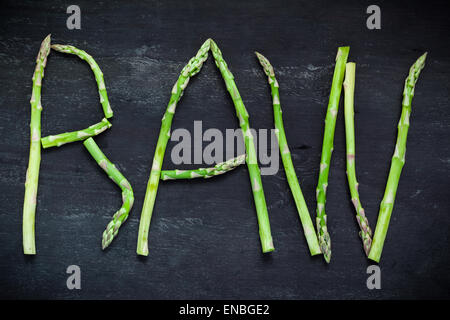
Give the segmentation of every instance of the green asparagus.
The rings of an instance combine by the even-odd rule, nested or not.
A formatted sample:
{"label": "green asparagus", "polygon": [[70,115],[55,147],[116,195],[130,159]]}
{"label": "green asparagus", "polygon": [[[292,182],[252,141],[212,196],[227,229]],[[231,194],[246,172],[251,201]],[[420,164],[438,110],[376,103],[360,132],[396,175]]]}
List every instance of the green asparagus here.
{"label": "green asparagus", "polygon": [[98,65],[91,55],[82,50],[70,45],[65,45],[55,44],[50,47],[57,51],[65,53],[72,54],[76,55],[87,62],[94,73],[98,87],[100,99],[100,102],[102,106],[105,117],[109,119],[109,118],[113,117],[113,112],[110,105],[103,77],[103,74]]}
{"label": "green asparagus", "polygon": [[395,199],[401,172],[405,162],[406,144],[408,131],[410,124],[411,105],[414,94],[415,86],[421,71],[424,67],[427,54],[425,53],[411,66],[408,77],[406,78],[404,87],[401,116],[398,125],[398,134],[394,153],[392,159],[384,196],[381,202],[378,218],[371,249],[369,255],[369,259],[379,262],[387,232],[392,211]]}
{"label": "green asparagus", "polygon": [[68,132],[56,135],[52,135],[45,137],[41,139],[42,146],[44,149],[49,147],[60,146],[67,143],[84,140],[89,137],[91,137],[99,134],[112,126],[110,122],[105,118],[103,118],[102,121],[87,128],[82,130],[72,132]]}
{"label": "green asparagus", "polygon": [[214,41],[210,38],[211,44],[211,50],[215,60],[216,65],[220,70],[228,91],[233,101],[238,119],[243,133],[245,146],[247,155],[246,160],[254,198],[258,221],[261,244],[263,253],[272,252],[274,248],[265,198],[256,153],[253,136],[250,129],[249,116],[240,95],[234,80],[234,77],[223,58],[220,50]]}
{"label": "green asparagus", "polygon": [[256,51],[255,53],[267,76],[271,91],[273,103],[274,120],[275,124],[275,130],[281,155],[287,178],[300,218],[311,255],[316,255],[321,253],[319,245],[312,221],[296,175],[286,137],[284,127],[280,102],[279,91],[279,85],[274,73],[273,68],[268,59]]}
{"label": "green asparagus", "polygon": [[41,94],[42,80],[44,76],[44,70],[50,50],[51,35],[48,35],[42,42],[36,60],[36,65],[32,79],[33,83],[31,99],[30,143],[29,162],[26,176],[23,212],[23,248],[24,254],[34,255],[36,253],[35,242],[35,216],[39,174],[41,155],[41,147],[40,143],[41,131],[41,113],[42,109],[41,100]]}
{"label": "green asparagus", "polygon": [[343,84],[344,88],[344,106],[345,122],[347,158],[346,162],[347,166],[347,176],[351,197],[351,199],[356,211],[356,218],[360,228],[360,232],[359,234],[362,240],[365,253],[368,255],[371,247],[372,238],[372,232],[371,230],[363,208],[361,204],[358,189],[358,183],[356,178],[355,157],[355,143],[354,120],[354,99],[355,77],[355,63],[347,63],[346,66],[345,80]]}
{"label": "green asparagus", "polygon": [[245,155],[241,155],[239,156],[217,164],[211,168],[201,168],[193,170],[161,170],[161,179],[164,180],[185,179],[200,178],[209,178],[226,173],[236,168],[241,164],[245,163]]}
{"label": "green asparagus", "polygon": [[103,232],[102,243],[102,249],[107,248],[118,233],[119,228],[121,227],[126,220],[133,205],[134,201],[134,197],[132,187],[128,181],[115,166],[115,165],[110,162],[95,142],[93,138],[88,138],[82,143],[97,163],[107,174],[122,190],[122,199],[123,203],[120,209],[114,214],[112,219],[108,224],[105,231]]}
{"label": "green asparagus", "polygon": [[326,191],[328,184],[328,179],[331,157],[333,149],[334,134],[340,97],[344,77],[345,67],[349,52],[349,47],[339,47],[337,55],[330,95],[325,121],[325,125],[319,175],[318,184],[316,189],[317,207],[316,211],[317,215],[317,219],[316,220],[319,243],[326,262],[329,263],[331,258],[331,243],[329,234],[327,228],[327,217],[325,213]]}

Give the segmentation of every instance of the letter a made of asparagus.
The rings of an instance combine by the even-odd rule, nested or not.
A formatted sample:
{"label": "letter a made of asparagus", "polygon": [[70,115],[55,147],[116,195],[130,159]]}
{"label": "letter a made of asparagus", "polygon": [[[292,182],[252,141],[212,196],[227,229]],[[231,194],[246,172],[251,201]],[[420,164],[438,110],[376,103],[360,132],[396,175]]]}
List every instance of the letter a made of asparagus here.
{"label": "letter a made of asparagus", "polygon": [[221,73],[227,88],[232,98],[243,134],[247,154],[246,159],[257,213],[261,243],[263,252],[269,252],[274,250],[267,210],[259,169],[256,158],[256,153],[248,119],[248,114],[238,91],[232,74],[223,58],[220,50],[212,39],[208,39],[201,47],[195,57],[193,57],[183,69],[179,77],[172,90],[172,94],[166,111],[164,115],[153,161],[140,221],[137,249],[137,254],[142,255],[148,255],[148,234],[158,186],[161,174],[161,169],[165,151],[170,135],[170,129],[177,104],[191,77],[198,73],[208,56],[208,51],[211,49],[215,62]]}
{"label": "letter a made of asparagus", "polygon": [[35,216],[39,174],[41,155],[41,147],[40,143],[41,133],[41,113],[42,109],[41,100],[41,94],[42,80],[44,76],[44,70],[50,50],[51,35],[48,35],[42,42],[36,60],[36,65],[32,79],[33,83],[31,100],[30,143],[29,162],[26,176],[23,212],[23,250],[24,254],[36,254],[35,241]]}
{"label": "letter a made of asparagus", "polygon": [[279,85],[274,73],[273,67],[268,60],[264,56],[257,52],[255,53],[267,76],[271,91],[273,103],[275,130],[283,163],[288,181],[300,218],[311,255],[316,255],[321,253],[319,245],[312,221],[296,175],[286,137],[283,123],[279,92]]}
{"label": "letter a made of asparagus", "polygon": [[343,84],[344,88],[344,107],[345,121],[346,143],[346,152],[347,176],[352,202],[356,211],[356,217],[360,230],[359,234],[362,240],[365,253],[368,255],[371,247],[372,238],[371,240],[372,232],[365,214],[365,212],[361,204],[358,189],[358,183],[356,178],[355,157],[355,140],[354,117],[354,99],[355,77],[355,63],[347,63],[346,66],[345,80]]}
{"label": "letter a made of asparagus", "polygon": [[134,197],[132,187],[128,181],[115,166],[115,165],[110,162],[92,138],[87,138],[83,144],[100,167],[107,173],[108,177],[114,181],[122,190],[122,199],[123,203],[121,207],[113,216],[111,222],[107,225],[106,229],[103,233],[102,242],[102,249],[107,248],[116,236],[121,225],[125,222],[134,203]]}
{"label": "letter a made of asparagus", "polygon": [[324,256],[326,262],[329,263],[331,258],[331,243],[329,234],[327,228],[327,217],[325,213],[326,192],[328,184],[328,179],[332,150],[333,152],[333,147],[334,135],[340,97],[344,76],[346,64],[349,52],[349,47],[339,47],[338,50],[329,100],[325,121],[325,125],[319,175],[318,184],[316,189],[317,207],[316,211],[317,215],[316,222],[320,248]]}
{"label": "letter a made of asparagus", "polygon": [[387,232],[390,219],[395,199],[401,172],[405,162],[406,144],[408,131],[410,124],[411,105],[414,94],[415,86],[421,71],[424,67],[427,54],[425,53],[411,66],[408,77],[406,78],[403,92],[402,111],[398,126],[398,134],[394,153],[391,161],[391,165],[388,177],[384,196],[381,202],[378,218],[371,249],[369,255],[369,259],[379,262]]}

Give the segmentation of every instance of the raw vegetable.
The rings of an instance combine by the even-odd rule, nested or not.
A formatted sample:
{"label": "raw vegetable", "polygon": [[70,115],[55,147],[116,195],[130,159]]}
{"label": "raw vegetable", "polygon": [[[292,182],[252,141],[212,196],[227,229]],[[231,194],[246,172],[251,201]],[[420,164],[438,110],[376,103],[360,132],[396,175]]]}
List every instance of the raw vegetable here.
{"label": "raw vegetable", "polygon": [[316,221],[319,243],[326,262],[329,263],[331,258],[331,243],[329,233],[327,227],[327,216],[325,212],[326,194],[331,157],[333,149],[333,145],[335,128],[338,111],[340,97],[344,76],[346,64],[349,52],[349,47],[339,47],[338,50],[329,100],[325,121],[325,125],[319,175],[318,184],[316,189],[317,207],[316,211],[317,215]]}
{"label": "raw vegetable", "polygon": [[77,55],[80,58],[84,60],[88,63],[94,74],[98,87],[100,99],[104,114],[107,119],[111,118],[113,116],[113,112],[110,105],[104,81],[103,74],[98,65],[91,55],[82,50],[70,45],[65,45],[55,44],[50,47],[57,51],[65,53]]}
{"label": "raw vegetable", "polygon": [[102,249],[106,249],[117,235],[119,229],[126,220],[133,205],[134,201],[134,196],[132,188],[128,181],[121,173],[114,164],[112,164],[100,149],[91,136],[82,143],[100,167],[105,171],[109,178],[115,182],[122,190],[122,199],[123,203],[120,209],[114,214],[112,219],[107,226],[105,231],[103,232],[102,243]]}
{"label": "raw vegetable", "polygon": [[41,156],[41,146],[40,142],[41,134],[41,113],[42,109],[41,98],[41,94],[42,80],[44,76],[44,70],[50,50],[51,35],[49,35],[42,41],[36,61],[36,65],[32,79],[33,83],[31,100],[30,143],[29,163],[26,175],[24,203],[23,210],[23,248],[24,254],[28,254],[32,255],[36,254],[35,241],[35,214],[36,208],[39,173]]}
{"label": "raw vegetable", "polygon": [[362,240],[365,253],[368,255],[371,247],[372,238],[372,232],[371,230],[363,208],[361,204],[358,189],[358,183],[356,178],[355,157],[354,106],[355,71],[355,63],[347,63],[346,66],[345,80],[343,84],[344,88],[344,108],[345,120],[346,142],[346,152],[347,176],[351,199],[356,211],[356,217],[360,230],[359,234]]}
{"label": "raw vegetable", "polygon": [[424,67],[427,53],[425,53],[411,66],[408,77],[406,78],[404,87],[401,116],[398,125],[398,134],[394,153],[391,161],[391,165],[384,195],[380,205],[380,208],[372,245],[369,255],[369,259],[379,262],[387,232],[392,211],[395,199],[401,172],[405,162],[406,144],[408,131],[410,124],[411,107],[412,101],[414,95],[415,85],[419,77],[421,71]]}
{"label": "raw vegetable", "polygon": [[274,117],[276,135],[284,168],[286,173],[287,178],[297,209],[303,227],[303,231],[306,238],[311,255],[316,255],[321,253],[316,233],[304,198],[296,175],[286,137],[284,128],[279,93],[279,85],[274,73],[274,70],[268,59],[256,51],[255,53],[265,72],[268,77],[268,81],[271,89]]}
{"label": "raw vegetable", "polygon": [[213,167],[209,168],[203,168],[188,170],[161,170],[161,179],[164,180],[185,179],[202,178],[209,178],[226,173],[236,168],[241,164],[245,163],[245,155],[241,155],[235,158],[232,158],[224,162],[219,163]]}

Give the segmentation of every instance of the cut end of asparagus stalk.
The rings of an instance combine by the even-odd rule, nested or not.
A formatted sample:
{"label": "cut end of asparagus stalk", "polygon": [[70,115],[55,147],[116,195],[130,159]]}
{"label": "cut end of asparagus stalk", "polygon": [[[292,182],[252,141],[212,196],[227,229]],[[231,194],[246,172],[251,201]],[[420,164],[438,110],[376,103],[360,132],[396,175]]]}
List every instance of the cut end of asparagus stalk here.
{"label": "cut end of asparagus stalk", "polygon": [[340,58],[342,54],[344,54],[348,55],[350,48],[349,46],[341,46],[343,47],[339,47],[338,50],[335,60],[336,61]]}
{"label": "cut end of asparagus stalk", "polygon": [[378,255],[375,251],[371,250],[369,253],[368,258],[369,259],[377,263],[379,263],[381,257],[381,253]]}
{"label": "cut end of asparagus stalk", "polygon": [[316,192],[317,206],[316,212],[317,216],[317,230],[319,242],[322,252],[327,263],[329,263],[331,256],[331,242],[329,234],[327,230],[327,221],[325,211],[326,195],[326,191],[328,184],[328,178],[332,152],[333,150],[335,128],[342,86],[343,84],[345,69],[350,47],[339,47],[337,52],[332,84],[330,94],[328,106],[325,120],[325,124],[321,158],[319,176]]}
{"label": "cut end of asparagus stalk", "polygon": [[57,44],[53,44],[52,43],[51,48],[54,50],[60,52],[67,53],[71,52],[66,48],[69,46],[65,45]]}
{"label": "cut end of asparagus stalk", "polygon": [[[264,237],[264,239],[261,243],[262,247],[262,252],[265,253],[273,252],[275,250],[272,238],[270,237]],[[263,239],[262,237],[261,239]]]}

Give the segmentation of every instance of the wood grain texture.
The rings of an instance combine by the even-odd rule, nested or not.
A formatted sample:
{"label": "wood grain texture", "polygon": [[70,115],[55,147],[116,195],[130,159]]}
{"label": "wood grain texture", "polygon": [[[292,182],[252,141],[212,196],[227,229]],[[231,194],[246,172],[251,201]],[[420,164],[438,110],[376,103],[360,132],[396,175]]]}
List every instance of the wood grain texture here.
{"label": "wood grain texture", "polygon": [[[284,299],[449,298],[450,278],[449,274],[450,192],[447,187],[450,176],[450,27],[446,2],[378,1],[382,11],[382,30],[370,31],[366,27],[368,1],[204,1],[134,1],[78,2],[82,13],[81,30],[66,29],[66,4],[56,1],[36,2],[2,1],[0,13],[0,214],[0,298],[100,299],[104,298],[179,299]],[[366,289],[368,263],[362,250],[345,177],[345,140],[343,110],[339,111],[327,198],[328,224],[333,246],[333,261],[327,267],[320,257],[310,258],[282,166],[276,176],[262,176],[276,252],[262,256],[246,167],[208,181],[182,181],[160,184],[151,226],[148,257],[144,260],[135,255],[139,218],[161,119],[173,85],[182,67],[208,36],[213,38],[222,50],[256,129],[273,127],[271,99],[266,80],[253,51],[262,52],[274,65],[280,86],[286,132],[297,174],[309,209],[313,213],[325,115],[337,46],[351,45],[349,61],[356,62],[355,112],[357,165],[361,198],[372,228],[375,224],[394,147],[404,80],[411,64],[426,50],[430,55],[416,87],[405,165],[381,262],[382,290]],[[114,210],[120,206],[120,192],[97,167],[80,143],[43,151],[36,218],[37,257],[24,257],[21,248],[21,218],[28,150],[31,83],[34,61],[40,42],[50,32],[54,43],[72,44],[92,54],[103,71],[114,116],[113,127],[95,140],[133,185],[136,200],[130,217],[107,252],[101,252],[101,235]],[[51,52],[43,85],[42,134],[47,135],[78,129],[102,118],[94,78],[87,64],[75,57]],[[233,107],[219,73],[210,56],[201,73],[192,80],[178,108],[173,127],[193,130],[193,120],[203,120],[203,128],[238,128]],[[82,290],[67,290],[65,269],[73,263],[82,267]],[[168,156],[175,142],[169,143],[163,168],[175,168]],[[210,112],[207,118],[200,116],[200,109]]]}

